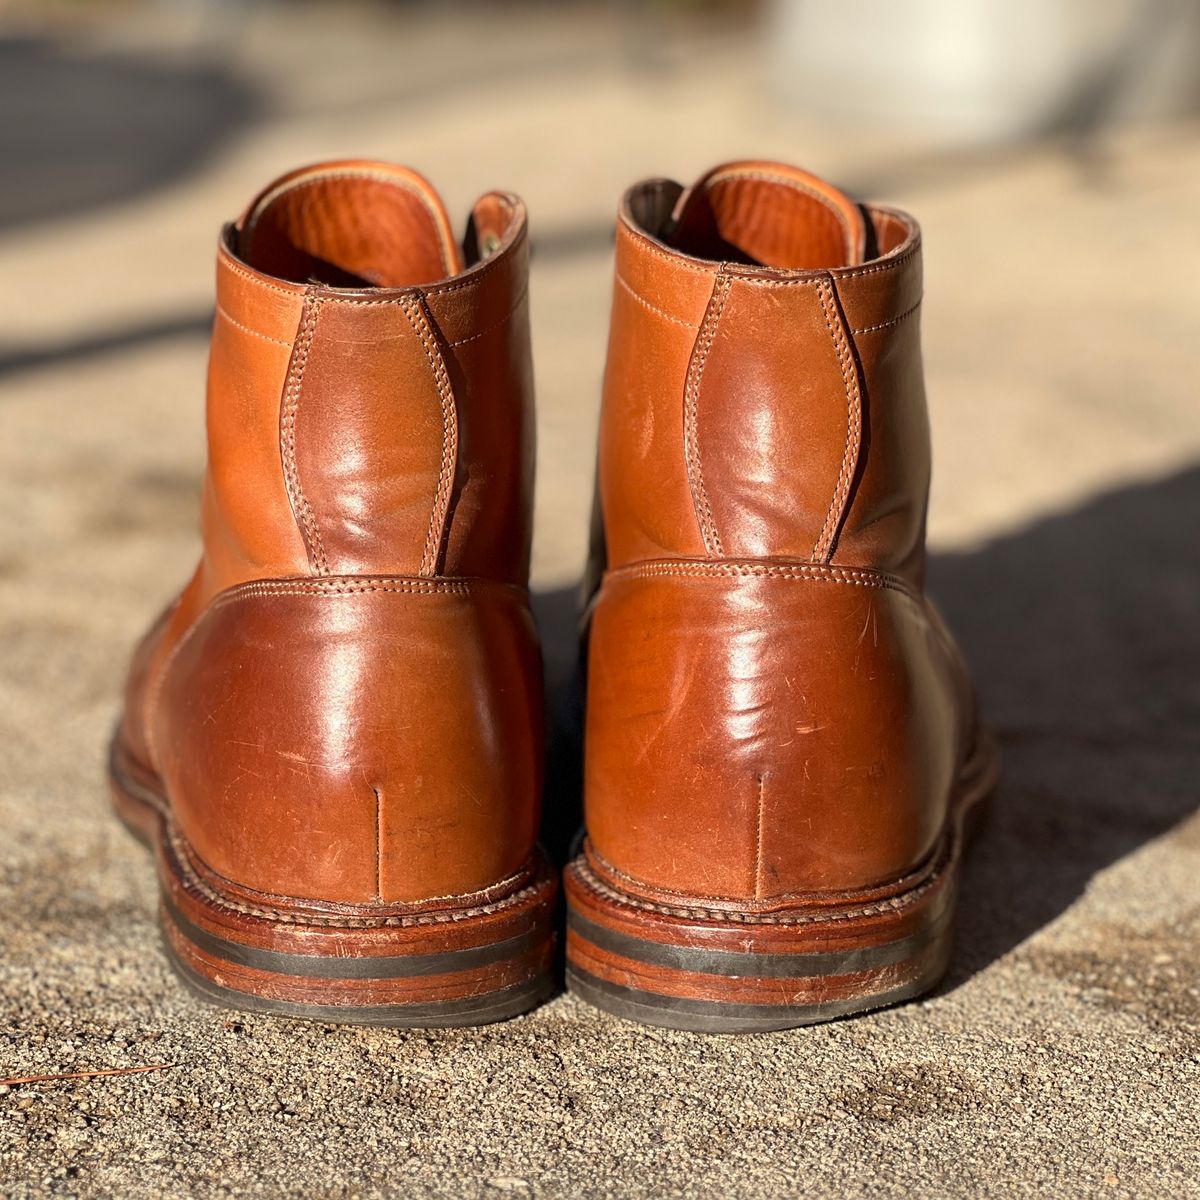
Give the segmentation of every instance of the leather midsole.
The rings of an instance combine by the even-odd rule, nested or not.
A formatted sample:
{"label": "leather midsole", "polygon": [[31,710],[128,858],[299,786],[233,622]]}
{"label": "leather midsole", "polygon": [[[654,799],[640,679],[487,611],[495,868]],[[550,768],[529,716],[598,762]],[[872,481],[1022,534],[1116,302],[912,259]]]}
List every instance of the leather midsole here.
{"label": "leather midsole", "polygon": [[778,953],[716,949],[643,939],[599,925],[572,909],[568,917],[568,928],[571,934],[611,954],[661,967],[692,973],[744,977],[792,979],[824,977],[862,972],[901,963],[917,955],[943,934],[949,924],[951,909],[947,905],[935,920],[913,933],[895,940],[860,946],[850,950],[801,953]]}
{"label": "leather midsole", "polygon": [[499,941],[438,953],[346,956],[296,953],[259,948],[219,937],[200,927],[183,915],[165,891],[160,895],[164,915],[187,941],[206,954],[236,965],[289,976],[328,979],[381,979],[428,976],[468,970],[521,957],[547,938],[549,930],[535,926],[518,935]]}

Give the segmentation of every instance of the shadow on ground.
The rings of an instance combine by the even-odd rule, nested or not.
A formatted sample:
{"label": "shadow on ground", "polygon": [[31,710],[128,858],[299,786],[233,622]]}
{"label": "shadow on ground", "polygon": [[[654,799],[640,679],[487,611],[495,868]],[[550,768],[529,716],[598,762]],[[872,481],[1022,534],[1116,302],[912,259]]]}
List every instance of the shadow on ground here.
{"label": "shadow on ground", "polygon": [[[952,990],[1052,921],[1084,893],[1094,875],[1185,820],[1200,802],[1200,560],[1193,526],[1200,511],[1199,466],[1154,483],[1118,490],[967,553],[934,556],[929,585],[971,661],[988,720],[1003,745],[1005,773],[993,810],[967,866],[960,904],[957,953],[945,986]],[[571,682],[577,593],[567,589],[537,595],[535,606],[545,642],[554,729],[551,734],[544,839],[560,862],[582,817],[577,736],[573,727],[580,706]]]}

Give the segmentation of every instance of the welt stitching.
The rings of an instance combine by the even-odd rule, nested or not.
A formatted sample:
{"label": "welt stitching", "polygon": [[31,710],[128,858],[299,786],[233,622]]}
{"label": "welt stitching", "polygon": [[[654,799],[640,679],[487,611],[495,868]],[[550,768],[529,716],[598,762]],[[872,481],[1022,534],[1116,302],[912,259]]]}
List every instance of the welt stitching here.
{"label": "welt stitching", "polygon": [[697,325],[670,314],[661,308],[653,304],[644,297],[618,272],[615,277],[618,284],[625,289],[634,300],[648,310],[675,324],[694,331],[698,329]]}
{"label": "welt stitching", "polygon": [[750,913],[708,908],[699,905],[673,906],[652,902],[630,894],[619,892],[597,877],[586,862],[578,861],[572,867],[587,888],[608,902],[620,907],[644,910],[670,916],[711,920],[750,925],[802,926],[854,920],[864,917],[902,910],[915,904],[940,883],[947,867],[953,860],[954,838],[948,834],[934,867],[924,879],[909,890],[892,897],[851,909],[834,909],[821,912],[789,913]]}
{"label": "welt stitching", "polygon": [[[915,868],[893,882],[893,889],[885,899],[905,894],[925,881],[936,872],[948,852],[946,845],[940,842],[933,852]],[[647,886],[644,881],[620,869],[601,854],[589,840],[586,854],[576,859],[576,865],[585,868],[598,883],[607,884],[606,880],[596,875],[590,860],[597,860],[605,874],[638,889]],[[719,893],[708,893],[701,896],[661,885],[653,885],[656,893],[687,899],[711,900],[735,903],[744,901],[746,897]],[[789,892],[773,898],[778,901],[812,901],[813,893]],[[851,900],[862,892],[841,892],[844,899]],[[952,835],[948,830],[943,837],[948,838]]]}
{"label": "welt stitching", "polygon": [[[453,910],[428,913],[402,914],[380,918],[311,914],[298,915],[236,900],[222,894],[198,874],[188,860],[187,852],[179,834],[172,829],[171,836],[173,858],[186,887],[216,907],[281,924],[289,924],[352,928],[405,927],[453,923],[519,906],[538,893],[537,876],[530,877],[529,872],[520,872],[486,890],[493,893],[506,885],[515,884],[524,877],[531,880],[517,891],[499,899]],[[482,894],[477,892],[433,898],[439,901],[460,899],[469,900]]]}
{"label": "welt stitching", "polygon": [[922,301],[918,300],[915,304],[897,316],[887,321],[865,327],[855,328],[850,331],[854,335],[864,334],[882,330],[896,326],[906,319],[914,314],[920,309]]}
{"label": "welt stitching", "polygon": [[842,375],[847,405],[847,426],[843,457],[838,479],[825,522],[813,551],[812,558],[828,561],[838,526],[843,516],[861,441],[862,408],[860,392],[848,343],[842,330],[841,316],[833,311],[831,284],[824,283],[817,290],[826,326],[829,332]]}
{"label": "welt stitching", "polygon": [[318,321],[321,301],[310,289],[305,301],[301,324],[289,368],[281,413],[281,447],[286,487],[305,542],[315,569],[320,574],[329,574],[328,561],[312,509],[303,491],[297,466],[296,427],[303,378]]}
{"label": "welt stitching", "polygon": [[723,549],[704,482],[701,457],[698,439],[698,402],[702,375],[715,339],[716,330],[732,284],[731,278],[722,271],[717,277],[689,364],[684,403],[684,433],[686,466],[705,548],[712,555],[721,556]]}
{"label": "welt stitching", "polygon": [[434,575],[438,556],[444,532],[458,450],[457,414],[452,390],[444,361],[437,347],[423,301],[414,299],[402,309],[422,344],[438,392],[442,421],[442,449],[440,469],[420,569],[421,575]]}
{"label": "welt stitching", "polygon": [[456,347],[461,346],[482,338],[506,325],[512,318],[528,296],[528,285],[522,288],[518,298],[502,318],[478,333],[450,342],[449,346]]}
{"label": "welt stitching", "polygon": [[281,339],[270,336],[237,320],[218,303],[215,307],[217,314],[237,329],[263,340],[288,349],[292,349],[292,343]]}

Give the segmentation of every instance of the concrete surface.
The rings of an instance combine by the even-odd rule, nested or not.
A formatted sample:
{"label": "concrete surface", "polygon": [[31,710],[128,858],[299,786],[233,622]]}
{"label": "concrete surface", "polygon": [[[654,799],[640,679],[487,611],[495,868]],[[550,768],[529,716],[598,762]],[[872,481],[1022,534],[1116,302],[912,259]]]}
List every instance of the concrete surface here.
{"label": "concrete surface", "polygon": [[[0,1189],[6,1195],[914,1197],[1200,1195],[1200,818],[1200,415],[1196,214],[1200,209],[1200,144],[1195,127],[1124,132],[1087,147],[1016,148],[997,157],[939,156],[825,128],[818,113],[779,111],[759,88],[755,41],[737,29],[675,30],[665,44],[600,12],[387,8],[265,8],[245,27],[202,27],[210,49],[197,59],[190,16],[11,14],[0,74],[0,168],[0,646],[0,1077],[165,1063],[162,1072],[0,1088]],[[644,173],[690,175],[731,154],[780,154],[918,213],[928,236],[925,334],[936,453],[933,584],[974,665],[1007,761],[1004,787],[965,881],[957,959],[934,997],[874,1016],[780,1035],[709,1039],[620,1023],[563,996],[522,1020],[469,1032],[398,1033],[287,1022],[208,1009],[180,991],[157,949],[152,865],[108,815],[100,763],[130,645],[194,560],[205,336],[215,230],[278,170],[328,154],[371,153],[414,163],[444,187],[458,220],[475,194],[498,183],[524,192],[535,218],[533,306],[541,410],[536,579],[555,679],[571,656],[569,592],[582,560],[609,284],[608,229],[619,188]],[[158,95],[164,71],[192,81],[207,116],[181,124]],[[546,800],[561,826],[576,801],[560,786]]]}

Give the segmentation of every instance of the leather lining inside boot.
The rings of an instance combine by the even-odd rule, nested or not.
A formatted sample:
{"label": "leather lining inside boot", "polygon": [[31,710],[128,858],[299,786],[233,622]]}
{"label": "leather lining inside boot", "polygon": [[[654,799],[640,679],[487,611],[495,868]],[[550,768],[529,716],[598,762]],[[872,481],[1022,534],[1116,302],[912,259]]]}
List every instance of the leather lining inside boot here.
{"label": "leather lining inside boot", "polygon": [[240,225],[237,251],[248,265],[273,276],[294,282],[349,287],[404,287],[433,282],[460,272],[463,258],[451,235],[444,208],[434,190],[414,172],[351,167],[306,171],[281,181],[253,204]]}
{"label": "leather lining inside boot", "polygon": [[867,232],[873,232],[860,207],[836,188],[800,170],[769,163],[730,163],[707,174],[679,197],[664,239],[673,247],[691,255],[712,260],[786,269],[824,269],[860,265],[874,249]]}

